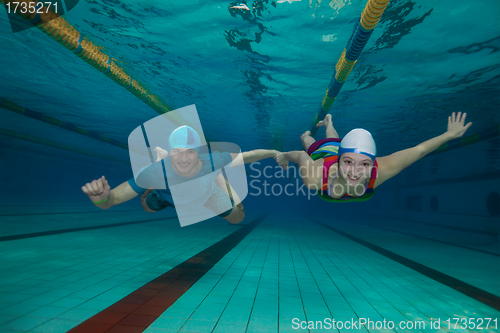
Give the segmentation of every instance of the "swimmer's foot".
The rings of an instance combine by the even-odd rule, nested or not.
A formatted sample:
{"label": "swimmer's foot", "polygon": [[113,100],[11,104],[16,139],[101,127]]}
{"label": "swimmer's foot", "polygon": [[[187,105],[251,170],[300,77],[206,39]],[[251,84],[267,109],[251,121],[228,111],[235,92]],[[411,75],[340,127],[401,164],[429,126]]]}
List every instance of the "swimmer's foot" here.
{"label": "swimmer's foot", "polygon": [[327,114],[324,119],[323,121],[317,122],[319,123],[315,126],[319,127],[323,126],[327,127],[330,122],[331,124],[331,115],[329,114]]}
{"label": "swimmer's foot", "polygon": [[307,131],[303,133],[300,137],[302,139],[303,139],[308,136],[311,136],[311,132],[309,131]]}

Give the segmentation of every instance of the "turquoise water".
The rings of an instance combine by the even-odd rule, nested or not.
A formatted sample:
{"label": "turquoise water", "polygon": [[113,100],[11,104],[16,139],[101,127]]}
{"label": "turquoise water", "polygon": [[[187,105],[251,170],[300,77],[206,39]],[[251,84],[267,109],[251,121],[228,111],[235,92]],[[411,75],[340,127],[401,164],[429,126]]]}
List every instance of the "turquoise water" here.
{"label": "turquoise water", "polygon": [[[247,169],[250,192],[244,202],[246,218],[236,227],[218,217],[181,229],[172,209],[149,215],[142,211],[138,198],[104,212],[91,205],[79,187],[105,174],[112,188],[132,177],[127,150],[0,108],[0,129],[51,141],[51,146],[0,134],[0,331],[65,332],[81,324],[206,249],[255,221],[262,221],[226,253],[167,309],[146,308],[141,315],[153,317],[146,331],[219,332],[274,332],[309,331],[293,328],[292,319],[307,320],[369,318],[373,320],[422,320],[499,317],[499,182],[500,137],[493,138],[423,159],[380,187],[375,197],[366,203],[328,204],[301,191],[299,178],[280,174],[272,158]],[[301,149],[299,135],[308,130],[319,108],[337,62],[350,37],[356,20],[365,6],[365,1],[261,1],[261,11],[230,10],[230,2],[126,1],[82,1],[63,17],[126,71],[174,109],[195,104],[207,139],[238,144],[243,151],[262,148],[284,151]],[[355,127],[367,128],[376,140],[379,157],[414,146],[446,131],[447,118],[452,112],[465,111],[473,125],[464,136],[480,133],[500,123],[500,2],[480,1],[391,1],[330,111],[340,137]],[[12,33],[6,13],[0,14],[0,98],[123,143],[137,126],[157,116],[157,112],[36,28]],[[438,329],[378,329],[364,326],[356,331],[438,332]],[[119,332],[139,324],[137,318],[108,330]],[[274,194],[289,183],[292,195]],[[478,332],[499,331],[473,329],[469,326],[462,331]],[[83,154],[77,150],[104,155],[104,158]],[[324,128],[315,138],[324,138]]]}

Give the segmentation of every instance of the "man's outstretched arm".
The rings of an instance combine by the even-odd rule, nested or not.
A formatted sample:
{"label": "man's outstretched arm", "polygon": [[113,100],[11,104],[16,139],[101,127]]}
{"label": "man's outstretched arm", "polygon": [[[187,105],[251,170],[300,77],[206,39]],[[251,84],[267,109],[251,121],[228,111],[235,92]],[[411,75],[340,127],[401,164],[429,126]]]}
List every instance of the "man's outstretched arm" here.
{"label": "man's outstretched arm", "polygon": [[[264,159],[272,157],[273,159],[277,154],[281,153],[280,152],[276,150],[256,149],[257,150],[253,150],[241,153],[243,158],[244,164],[246,164],[258,161]],[[233,160],[233,161],[237,158],[239,154],[231,153],[230,153]]]}
{"label": "man's outstretched arm", "polygon": [[138,195],[126,181],[120,185],[112,190],[104,176],[87,184],[86,184],[81,188],[84,193],[87,194],[92,203],[98,207],[102,209],[108,209],[119,204],[127,201],[133,198]]}

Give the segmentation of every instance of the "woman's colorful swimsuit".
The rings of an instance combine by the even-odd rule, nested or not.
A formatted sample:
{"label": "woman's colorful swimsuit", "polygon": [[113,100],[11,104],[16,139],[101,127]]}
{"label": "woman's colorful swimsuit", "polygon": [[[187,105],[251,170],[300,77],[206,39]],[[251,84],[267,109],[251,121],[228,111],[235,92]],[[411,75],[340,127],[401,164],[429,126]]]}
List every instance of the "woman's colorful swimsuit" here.
{"label": "woman's colorful swimsuit", "polygon": [[370,199],[375,193],[374,185],[377,175],[377,171],[378,165],[376,159],[372,170],[370,179],[367,187],[365,183],[365,191],[361,196],[354,198],[346,194],[342,197],[338,199],[335,199],[330,196],[331,191],[331,187],[328,186],[328,176],[330,167],[338,161],[338,152],[341,140],[337,138],[326,138],[315,142],[309,147],[307,152],[313,160],[324,159],[322,188],[318,193],[319,197],[324,200],[330,202],[361,202]]}

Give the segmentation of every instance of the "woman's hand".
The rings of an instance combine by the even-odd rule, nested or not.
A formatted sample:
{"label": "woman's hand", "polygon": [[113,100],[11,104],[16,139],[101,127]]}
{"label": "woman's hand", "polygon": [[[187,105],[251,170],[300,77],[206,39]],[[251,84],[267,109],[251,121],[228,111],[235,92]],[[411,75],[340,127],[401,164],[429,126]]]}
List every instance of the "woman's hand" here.
{"label": "woman's hand", "polygon": [[472,122],[470,122],[466,125],[464,125],[466,116],[466,113],[461,114],[463,113],[459,112],[455,117],[455,112],[453,112],[451,116],[448,119],[448,124],[447,135],[448,133],[452,140],[453,139],[462,137],[463,135],[472,124]]}
{"label": "woman's hand", "polygon": [[274,157],[274,158],[278,165],[282,167],[282,168],[286,170],[288,167],[289,162],[285,157],[284,153],[280,152],[278,152]]}

